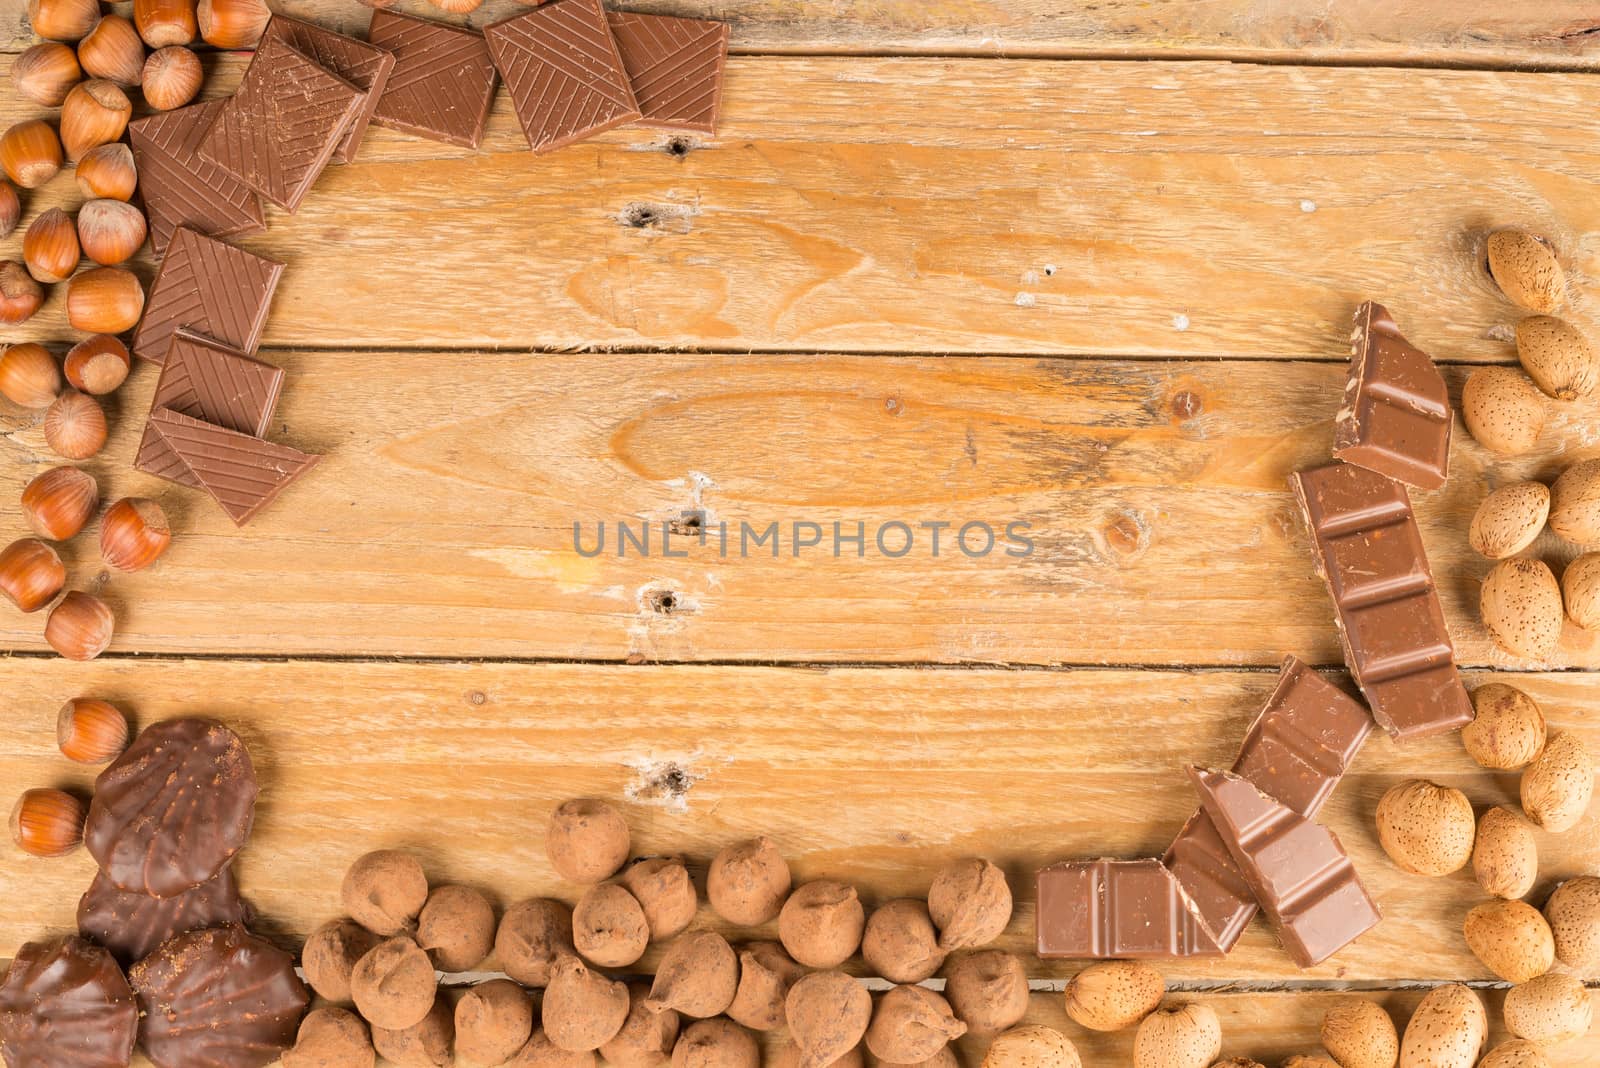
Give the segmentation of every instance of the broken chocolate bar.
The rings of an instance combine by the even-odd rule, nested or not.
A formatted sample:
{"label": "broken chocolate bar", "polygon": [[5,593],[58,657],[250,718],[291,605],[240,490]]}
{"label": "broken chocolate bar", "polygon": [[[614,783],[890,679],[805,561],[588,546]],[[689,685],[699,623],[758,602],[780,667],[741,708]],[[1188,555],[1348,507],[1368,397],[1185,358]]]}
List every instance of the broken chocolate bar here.
{"label": "broken chocolate bar", "polygon": [[1036,944],[1040,958],[1164,958],[1216,954],[1215,940],[1203,929],[1196,907],[1176,878],[1159,860],[1103,860],[1064,862],[1041,869],[1037,876]]}
{"label": "broken chocolate bar", "polygon": [[496,76],[493,61],[483,36],[475,31],[385,10],[373,10],[368,32],[368,42],[394,54],[396,62],[372,114],[372,124],[441,142],[477,149],[493,98]]}
{"label": "broken chocolate bar", "polygon": [[1430,357],[1406,341],[1386,308],[1371,301],[1362,304],[1356,313],[1349,375],[1342,406],[1336,418],[1334,456],[1419,488],[1434,489],[1445,484],[1452,425],[1452,411],[1445,382]]}
{"label": "broken chocolate bar", "polygon": [[164,409],[152,411],[147,427],[158,435],[162,445],[161,456],[170,457],[171,469],[143,468],[151,473],[208,491],[239,527],[245,525],[294,481],[322,458]]}

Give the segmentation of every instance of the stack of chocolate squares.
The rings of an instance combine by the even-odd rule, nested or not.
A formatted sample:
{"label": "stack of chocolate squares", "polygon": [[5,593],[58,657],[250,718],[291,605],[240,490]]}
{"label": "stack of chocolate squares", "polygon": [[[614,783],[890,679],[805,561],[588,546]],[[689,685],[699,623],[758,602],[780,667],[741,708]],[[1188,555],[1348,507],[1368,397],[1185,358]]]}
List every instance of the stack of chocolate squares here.
{"label": "stack of chocolate squares", "polygon": [[1445,482],[1452,418],[1447,388],[1432,360],[1405,340],[1386,308],[1368,301],[1357,311],[1344,404],[1337,415],[1333,463],[1297,473],[1290,480],[1310,531],[1315,565],[1333,596],[1346,662],[1371,707],[1371,712],[1291,656],[1285,661],[1277,688],[1251,727],[1232,772],[1188,769],[1202,805],[1161,860],[1096,860],[1056,864],[1037,873],[1037,949],[1046,958],[1166,958],[1219,955],[1231,950],[1259,906],[1298,965],[1317,965],[1379,922],[1379,912],[1336,837],[1314,819],[1370,731],[1373,719],[1399,742],[1456,730],[1472,720],[1472,706],[1458,671],[1405,483],[1433,490]]}

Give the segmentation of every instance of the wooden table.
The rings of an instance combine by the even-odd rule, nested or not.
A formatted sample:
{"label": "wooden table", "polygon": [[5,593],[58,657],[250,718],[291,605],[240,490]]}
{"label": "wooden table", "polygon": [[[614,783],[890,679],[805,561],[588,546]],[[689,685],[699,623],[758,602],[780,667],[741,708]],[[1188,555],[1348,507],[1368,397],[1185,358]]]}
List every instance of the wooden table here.
{"label": "wooden table", "polygon": [[[143,721],[194,711],[221,716],[246,735],[264,782],[256,835],[239,868],[268,931],[289,941],[335,913],[339,872],[369,847],[415,848],[436,878],[476,882],[506,901],[559,888],[541,854],[541,823],[555,800],[585,793],[623,802],[640,851],[708,856],[740,835],[773,834],[801,877],[844,877],[873,900],[922,891],[943,861],[978,852],[1006,866],[1020,902],[1006,945],[1029,951],[1032,870],[1060,857],[1157,853],[1194,805],[1183,764],[1225,764],[1288,651],[1339,672],[1338,640],[1284,477],[1327,456],[1356,302],[1382,299],[1458,388],[1472,365],[1511,362],[1509,307],[1483,271],[1480,238],[1493,225],[1523,225],[1554,239],[1576,284],[1575,318],[1593,332],[1600,262],[1600,13],[1591,2],[1289,0],[1271,5],[961,0],[802,4],[773,0],[643,0],[632,7],[727,17],[734,26],[722,128],[716,139],[623,129],[541,159],[529,155],[502,94],[477,154],[373,129],[356,164],[328,171],[300,213],[244,244],[288,262],[263,350],[290,373],[273,436],[328,459],[243,532],[207,501],[129,469],[155,373],[142,366],[115,402],[111,445],[91,464],[107,496],[156,495],[181,532],[159,567],[133,577],[102,572],[88,536],[67,549],[74,583],[102,591],[120,618],[113,651],[85,666],[49,656],[37,618],[1,612],[0,783],[88,785],[54,750],[54,709],[80,693],[116,699]],[[1167,966],[1172,987],[1208,998],[1225,1015],[1226,1053],[1271,1060],[1308,1049],[1335,990],[1366,989],[1403,1017],[1423,984],[1491,978],[1461,942],[1461,917],[1481,896],[1467,873],[1434,882],[1401,875],[1377,849],[1371,812],[1386,787],[1410,775],[1456,784],[1481,806],[1515,799],[1516,779],[1478,771],[1452,737],[1400,747],[1378,737],[1365,750],[1328,813],[1387,913],[1381,928],[1315,970],[1298,972],[1258,923],[1230,958]],[[1557,661],[1536,672],[1493,651],[1475,616],[1482,562],[1465,545],[1466,522],[1488,488],[1597,454],[1599,405],[1565,407],[1530,459],[1497,462],[1460,431],[1449,486],[1416,501],[1459,653],[1473,680],[1511,677],[1600,752],[1600,692],[1600,638],[1568,627]],[[90,860],[30,861],[10,851],[0,868],[0,951],[71,923]],[[1031,957],[1038,1020],[1064,1028],[1095,1065],[1125,1062],[1132,1036],[1092,1036],[1066,1021],[1057,991],[1074,967]],[[818,523],[822,548],[725,556],[694,527]],[[5,411],[0,498],[52,463],[33,415]],[[1600,816],[1562,836],[1541,836],[1541,887],[1600,866]],[[967,558],[948,539],[966,521],[1030,523],[1031,556]],[[654,523],[654,555],[574,552],[573,525]],[[940,555],[876,553],[870,533],[890,523],[952,522]],[[346,0],[283,0],[283,9],[359,30],[366,12]],[[15,338],[67,340],[60,292]],[[867,556],[831,553],[832,523],[867,525]],[[212,61],[208,95],[230,91],[244,59]],[[29,43],[18,3],[0,29],[6,51]],[[1600,1065],[1600,1041],[1561,1050],[1560,1064]],[[76,200],[65,176],[28,208]],[[7,88],[0,122],[34,114]],[[474,24],[511,10],[491,0]]]}

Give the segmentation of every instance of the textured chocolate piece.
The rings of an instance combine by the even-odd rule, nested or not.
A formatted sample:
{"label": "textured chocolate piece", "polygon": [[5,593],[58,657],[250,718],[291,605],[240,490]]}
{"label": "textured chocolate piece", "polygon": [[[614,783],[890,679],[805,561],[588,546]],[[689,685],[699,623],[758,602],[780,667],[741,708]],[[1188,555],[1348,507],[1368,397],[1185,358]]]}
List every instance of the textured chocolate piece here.
{"label": "textured chocolate piece", "polygon": [[394,54],[395,64],[372,115],[372,124],[441,142],[477,149],[493,98],[496,79],[494,64],[483,36],[475,31],[385,10],[373,10],[368,33],[369,42]]}
{"label": "textured chocolate piece", "polygon": [[729,31],[726,22],[627,12],[608,12],[608,22],[642,118],[641,125],[715,133],[722,92]]}
{"label": "textured chocolate piece", "polygon": [[249,354],[256,351],[272,298],[284,265],[181,226],[176,233],[148,294],[144,314],[132,337],[133,354],[160,364],[173,337],[183,327]]}
{"label": "textured chocolate piece", "polygon": [[1371,301],[1363,303],[1356,313],[1352,343],[1352,358],[1342,406],[1336,418],[1334,456],[1419,488],[1436,489],[1445,484],[1453,418],[1447,387],[1430,356],[1406,342],[1386,308]]}
{"label": "textured chocolate piece", "polygon": [[[264,436],[279,396],[284,375],[282,369],[181,329],[170,344],[152,404],[152,411],[164,408],[241,433]],[[173,453],[160,431],[147,422],[133,466],[198,490],[203,486]]]}
{"label": "textured chocolate piece", "polygon": [[[1284,660],[1277,685],[1248,730],[1232,771],[1303,817],[1314,818],[1352,762],[1374,725],[1370,714],[1361,704],[1291,655]],[[1206,931],[1215,937],[1217,950],[1230,951],[1257,910],[1257,902],[1208,815],[1201,809],[1188,821],[1163,859],[1195,904]]]}
{"label": "textured chocolate piece", "polygon": [[102,874],[97,875],[79,902],[77,917],[79,933],[109,950],[124,967],[138,961],[174,935],[201,928],[250,922],[252,912],[241,898],[231,866],[203,884],[168,898],[156,898],[140,892],[119,889]]}
{"label": "textured chocolate piece", "polygon": [[557,0],[485,27],[485,37],[495,64],[509,91],[520,123],[535,153],[549,152],[605,130],[634,121],[641,115],[600,0]]}
{"label": "textured chocolate piece", "polygon": [[280,13],[274,14],[269,22],[263,38],[281,40],[328,71],[344,79],[362,91],[364,98],[361,107],[351,122],[333,158],[340,162],[349,162],[355,158],[377,104],[395,64],[394,54],[371,44]]}
{"label": "textured chocolate piece", "polygon": [[164,448],[160,455],[180,466],[175,470],[144,468],[150,473],[208,491],[237,525],[245,525],[299,476],[319,462],[321,457],[203,422],[164,408],[152,412],[147,426],[161,437]]}
{"label": "textured chocolate piece", "polygon": [[250,833],[258,787],[247,750],[236,734],[218,722],[185,717],[156,723],[142,731],[130,747],[98,776],[85,827],[84,843],[107,879],[116,888],[169,898],[217,877],[243,845]]}
{"label": "textured chocolate piece", "polygon": [[1288,809],[1239,776],[1190,767],[1189,772],[1206,811],[1286,949],[1300,967],[1309,968],[1325,960],[1378,923],[1382,917],[1336,836],[1328,829]]}
{"label": "textured chocolate piece", "polygon": [[1036,949],[1041,958],[1112,958],[1157,959],[1218,953],[1214,939],[1202,928],[1195,905],[1171,872],[1157,859],[1129,860],[1102,860],[1064,862],[1041,869],[1037,874]]}
{"label": "textured chocolate piece", "polygon": [[294,213],[365,106],[365,93],[348,81],[328,71],[278,37],[262,39],[237,90],[228,98],[197,148],[201,157],[226,169],[267,200]]}
{"label": "textured chocolate piece", "polygon": [[1310,531],[1317,571],[1326,581],[1333,600],[1347,664],[1361,688],[1379,725],[1400,741],[1458,729],[1473,719],[1472,705],[1453,661],[1453,650],[1407,492],[1402,485],[1378,473],[1346,463],[1338,462],[1292,475],[1290,480]]}
{"label": "textured chocolate piece", "polygon": [[78,937],[23,944],[0,982],[0,1054],[8,1068],[126,1068],[131,1062],[138,1025],[138,1012],[133,992],[119,967],[107,951]]}
{"label": "textured chocolate piece", "polygon": [[226,170],[198,156],[198,145],[225,103],[221,100],[187,106],[139,119],[128,124],[129,141],[138,174],[138,191],[145,205],[152,248],[158,257],[164,255],[177,229],[182,226],[214,237],[261,233],[265,228],[263,209],[254,191]]}
{"label": "textured chocolate piece", "polygon": [[130,968],[129,979],[144,1017],[140,1043],[157,1068],[260,1068],[277,1060],[281,1053],[292,1046],[310,997],[294,970],[294,957],[236,925],[182,933]]}

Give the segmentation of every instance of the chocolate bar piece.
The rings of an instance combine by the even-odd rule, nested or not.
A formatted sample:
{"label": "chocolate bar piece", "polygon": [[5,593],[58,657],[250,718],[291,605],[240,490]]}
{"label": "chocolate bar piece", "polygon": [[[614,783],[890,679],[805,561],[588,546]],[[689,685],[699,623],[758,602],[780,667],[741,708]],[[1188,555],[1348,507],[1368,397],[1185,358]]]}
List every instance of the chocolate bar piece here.
{"label": "chocolate bar piece", "polygon": [[1310,531],[1317,572],[1325,579],[1333,600],[1347,664],[1366,697],[1377,723],[1401,741],[1457,729],[1473,719],[1473,707],[1453,661],[1453,649],[1407,492],[1402,485],[1378,473],[1350,464],[1339,462],[1294,474],[1290,480]]}
{"label": "chocolate bar piece", "polygon": [[1196,906],[1175,877],[1159,860],[1100,860],[1059,863],[1042,869],[1037,874],[1036,947],[1040,958],[1165,958],[1216,954],[1215,941],[1202,927]]}
{"label": "chocolate bar piece", "polygon": [[[278,399],[284,376],[283,370],[185,330],[178,331],[169,347],[152,403],[152,411],[164,408],[229,429],[258,437],[264,436]],[[172,455],[165,438],[147,422],[134,463],[135,468],[166,477],[192,488],[202,488],[187,467]]]}
{"label": "chocolate bar piece", "polygon": [[199,156],[197,147],[225,103],[221,100],[191,105],[139,119],[128,124],[129,141],[138,176],[138,190],[147,212],[152,248],[158,257],[163,255],[180,225],[211,236],[228,236],[263,232],[265,226],[263,210],[255,192],[229,172]]}
{"label": "chocolate bar piece", "polygon": [[485,37],[497,68],[508,89],[520,122],[534,153],[550,152],[596,133],[637,120],[641,114],[600,0],[556,0],[485,27]]}
{"label": "chocolate bar piece", "polygon": [[394,54],[395,64],[371,117],[373,124],[441,142],[477,149],[493,98],[496,76],[493,61],[483,36],[475,31],[385,10],[373,10],[368,33],[369,42]]}
{"label": "chocolate bar piece", "polygon": [[1446,385],[1430,356],[1406,342],[1386,308],[1368,300],[1357,310],[1352,341],[1352,358],[1343,403],[1336,419],[1334,456],[1422,489],[1438,489],[1446,480],[1452,424],[1452,411]]}
{"label": "chocolate bar piece", "polygon": [[[1362,705],[1292,655],[1284,659],[1276,687],[1249,728],[1232,771],[1301,816],[1315,817],[1346,771],[1373,727],[1372,717]],[[1214,936],[1217,952],[1230,951],[1258,909],[1256,900],[1209,816],[1201,809],[1190,818],[1163,859],[1193,902],[1206,930]]]}
{"label": "chocolate bar piece", "polygon": [[1237,775],[1191,767],[1189,773],[1206,811],[1286,949],[1302,969],[1320,963],[1377,924],[1382,917],[1334,833],[1289,809]]}
{"label": "chocolate bar piece", "polygon": [[238,526],[244,525],[322,457],[190,418],[167,409],[152,411],[148,425],[159,435],[178,470],[173,472],[149,470],[154,474],[204,489],[213,496]]}
{"label": "chocolate bar piece", "polygon": [[106,950],[76,936],[24,944],[0,979],[0,1059],[11,1068],[46,1066],[53,1068],[125,1068],[132,1060],[139,1021],[138,1005],[121,969]]}
{"label": "chocolate bar piece", "polygon": [[251,911],[241,898],[230,866],[205,883],[169,898],[158,898],[139,892],[119,889],[102,874],[97,875],[79,902],[77,917],[79,932],[109,950],[122,966],[129,966],[178,933],[251,920]]}
{"label": "chocolate bar piece", "polygon": [[131,341],[134,354],[161,364],[175,333],[184,327],[241,351],[252,354],[258,346],[272,296],[282,272],[283,264],[180,226],[151,286],[142,318]]}
{"label": "chocolate bar piece", "polygon": [[266,199],[293,214],[338,149],[356,116],[365,110],[365,93],[352,83],[327,70],[278,37],[263,39],[235,93],[229,97],[199,144],[199,155],[236,176]]}
{"label": "chocolate bar piece", "polygon": [[333,158],[340,162],[349,162],[355,158],[376,106],[395,64],[393,53],[368,43],[283,14],[273,14],[262,39],[280,39],[328,71],[350,82],[365,94],[362,106],[352,121]]}
{"label": "chocolate bar piece", "polygon": [[728,24],[716,21],[629,12],[608,12],[608,21],[641,114],[640,125],[715,133],[722,91],[729,32]]}

